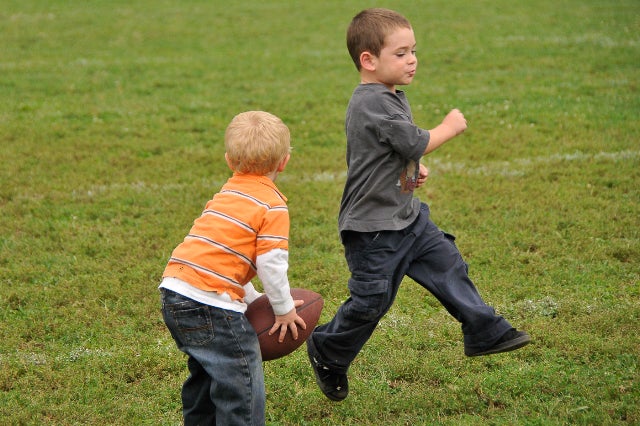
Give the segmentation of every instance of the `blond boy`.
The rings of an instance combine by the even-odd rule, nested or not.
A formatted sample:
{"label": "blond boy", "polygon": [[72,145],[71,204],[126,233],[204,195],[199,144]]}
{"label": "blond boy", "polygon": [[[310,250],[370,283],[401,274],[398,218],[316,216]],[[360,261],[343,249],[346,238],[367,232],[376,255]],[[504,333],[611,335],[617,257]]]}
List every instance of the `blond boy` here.
{"label": "blond boy", "polygon": [[287,276],[289,220],[286,198],[275,185],[276,177],[285,169],[290,157],[290,134],[288,128],[278,117],[263,111],[250,111],[236,115],[225,131],[225,159],[233,175],[206,205],[202,214],[195,221],[188,235],[173,251],[163,274],[161,289],[163,319],[179,349],[188,355],[189,376],[182,386],[182,396],[184,424],[265,425],[265,393],[261,354],[256,334],[244,315],[247,305],[261,295],[249,280],[258,275],[275,313],[276,321],[270,333],[278,333],[281,342],[288,331],[297,339],[297,327],[307,328],[304,322],[297,314],[295,308],[302,302],[292,300]]}

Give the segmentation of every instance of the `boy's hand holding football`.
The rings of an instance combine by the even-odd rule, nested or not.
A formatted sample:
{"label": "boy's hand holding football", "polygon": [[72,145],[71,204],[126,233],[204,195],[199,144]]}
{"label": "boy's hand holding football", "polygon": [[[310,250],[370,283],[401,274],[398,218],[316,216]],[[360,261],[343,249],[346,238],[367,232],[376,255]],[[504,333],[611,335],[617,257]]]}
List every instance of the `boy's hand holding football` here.
{"label": "boy's hand holding football", "polygon": [[[298,331],[297,326],[300,326],[304,331],[306,327],[305,321],[298,315],[295,308],[286,314],[282,315],[275,315],[275,322],[268,334],[272,335],[279,331],[278,341],[283,342],[285,338],[287,331],[290,330],[294,340],[297,340],[298,336]],[[304,304],[304,300],[294,300],[294,306],[298,307]]]}

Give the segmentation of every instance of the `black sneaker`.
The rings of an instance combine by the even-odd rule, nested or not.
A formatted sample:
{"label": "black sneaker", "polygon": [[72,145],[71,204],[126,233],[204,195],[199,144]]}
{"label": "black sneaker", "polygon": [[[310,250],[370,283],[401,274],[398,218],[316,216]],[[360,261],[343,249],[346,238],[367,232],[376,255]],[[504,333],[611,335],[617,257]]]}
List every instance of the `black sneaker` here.
{"label": "black sneaker", "polygon": [[523,331],[519,331],[514,328],[509,329],[493,346],[483,350],[472,350],[465,348],[465,355],[470,357],[475,356],[479,356],[499,353],[511,351],[518,349],[529,344],[531,340],[529,335]]}
{"label": "black sneaker", "polygon": [[334,401],[342,401],[348,396],[348,382],[347,375],[333,372],[318,360],[315,355],[313,355],[307,343],[307,351],[315,376],[317,384],[326,397]]}

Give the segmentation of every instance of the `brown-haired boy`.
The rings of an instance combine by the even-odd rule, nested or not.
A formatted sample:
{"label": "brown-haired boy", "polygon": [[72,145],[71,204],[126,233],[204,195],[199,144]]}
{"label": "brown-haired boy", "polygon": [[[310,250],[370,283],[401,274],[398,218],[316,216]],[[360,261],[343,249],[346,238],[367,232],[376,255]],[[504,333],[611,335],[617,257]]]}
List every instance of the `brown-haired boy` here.
{"label": "brown-haired boy", "polygon": [[413,191],[426,180],[427,170],[420,162],[420,158],[466,130],[467,124],[462,113],[456,109],[447,114],[441,124],[428,131],[414,125],[409,104],[404,93],[395,87],[412,83],[417,68],[416,43],[413,30],[408,20],[396,12],[385,9],[366,9],[354,17],[347,31],[347,47],[360,75],[361,82],[352,95],[346,115],[347,157],[348,171],[339,214],[339,229],[351,275],[348,284],[350,296],[339,308],[333,319],[328,323],[317,327],[307,341],[308,354],[320,389],[329,399],[340,401],[348,396],[348,368],[393,302],[403,277],[408,276],[432,293],[455,319],[461,322],[466,356],[476,356],[511,351],[529,343],[530,338],[527,333],[515,329],[483,301],[467,274],[467,267],[454,242],[454,237],[441,231],[430,219],[429,207],[414,197]]}

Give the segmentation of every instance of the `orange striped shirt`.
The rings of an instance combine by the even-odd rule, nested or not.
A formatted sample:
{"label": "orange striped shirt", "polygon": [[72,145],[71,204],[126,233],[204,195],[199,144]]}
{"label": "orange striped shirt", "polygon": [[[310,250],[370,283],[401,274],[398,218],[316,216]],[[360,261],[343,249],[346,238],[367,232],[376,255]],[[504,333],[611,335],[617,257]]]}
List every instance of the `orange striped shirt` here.
{"label": "orange striped shirt", "polygon": [[275,249],[288,250],[288,240],[290,224],[286,198],[277,188],[272,180],[264,176],[234,174],[206,205],[202,215],[196,219],[188,235],[174,250],[164,271],[163,277],[176,277],[202,290],[228,293],[234,300],[242,300],[245,294],[243,286],[256,276],[256,257]]}

